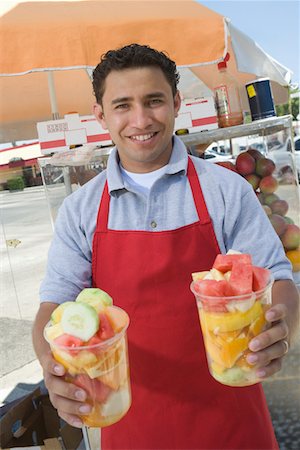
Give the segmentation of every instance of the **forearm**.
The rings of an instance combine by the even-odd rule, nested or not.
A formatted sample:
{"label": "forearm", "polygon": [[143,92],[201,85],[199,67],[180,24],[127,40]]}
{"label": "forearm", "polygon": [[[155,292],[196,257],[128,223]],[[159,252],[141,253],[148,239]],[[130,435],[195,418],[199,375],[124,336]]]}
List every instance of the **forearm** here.
{"label": "forearm", "polygon": [[42,363],[43,356],[49,352],[50,347],[46,340],[44,339],[43,332],[45,326],[48,322],[53,311],[57,306],[57,304],[51,303],[42,303],[37,313],[33,327],[32,334],[33,346],[38,359]]}
{"label": "forearm", "polygon": [[287,310],[285,319],[289,329],[288,340],[290,344],[295,337],[297,330],[299,326],[299,293],[295,285],[292,281],[288,280],[278,280],[274,282],[272,293],[273,301],[273,305],[281,304],[285,304]]}

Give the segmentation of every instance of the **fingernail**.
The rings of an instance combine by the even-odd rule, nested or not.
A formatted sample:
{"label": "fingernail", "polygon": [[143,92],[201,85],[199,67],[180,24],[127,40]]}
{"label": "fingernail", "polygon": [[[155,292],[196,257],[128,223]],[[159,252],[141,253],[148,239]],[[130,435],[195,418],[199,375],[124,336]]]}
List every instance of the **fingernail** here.
{"label": "fingernail", "polygon": [[248,356],[247,357],[247,361],[251,364],[255,364],[253,363],[257,362],[258,358],[256,355],[252,354]]}
{"label": "fingernail", "polygon": [[80,428],[82,428],[83,424],[79,419],[74,419],[76,420],[72,421],[72,425],[75,427]]}
{"label": "fingernail", "polygon": [[259,341],[255,339],[251,341],[249,345],[250,350],[251,350],[255,351],[259,349],[260,345]]}
{"label": "fingernail", "polygon": [[86,396],[85,392],[83,391],[79,390],[75,392],[75,395],[76,399],[83,401],[85,400]]}
{"label": "fingernail", "polygon": [[257,377],[259,378],[263,378],[266,374],[267,373],[263,370],[258,370],[256,373]]}
{"label": "fingernail", "polygon": [[83,405],[79,407],[79,412],[85,414],[90,413],[91,409],[90,405]]}
{"label": "fingernail", "polygon": [[272,321],[275,317],[275,313],[272,311],[266,313],[266,318],[268,321]]}
{"label": "fingernail", "polygon": [[61,366],[55,365],[53,371],[54,369],[54,372],[58,375],[62,375],[64,374],[64,370]]}

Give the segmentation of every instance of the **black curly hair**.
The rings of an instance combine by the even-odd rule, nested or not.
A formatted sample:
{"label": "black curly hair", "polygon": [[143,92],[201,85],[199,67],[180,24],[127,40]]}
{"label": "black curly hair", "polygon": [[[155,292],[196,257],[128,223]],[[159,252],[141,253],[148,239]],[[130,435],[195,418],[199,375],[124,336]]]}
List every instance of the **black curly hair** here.
{"label": "black curly hair", "polygon": [[140,45],[134,43],[115,50],[111,50],[101,56],[100,62],[93,71],[93,90],[98,104],[102,104],[102,99],[105,87],[105,79],[112,70],[119,71],[124,69],[133,68],[149,67],[154,66],[161,69],[172,89],[173,96],[175,96],[179,79],[179,74],[177,70],[175,62],[170,59],[165,53],[156,50],[146,45]]}

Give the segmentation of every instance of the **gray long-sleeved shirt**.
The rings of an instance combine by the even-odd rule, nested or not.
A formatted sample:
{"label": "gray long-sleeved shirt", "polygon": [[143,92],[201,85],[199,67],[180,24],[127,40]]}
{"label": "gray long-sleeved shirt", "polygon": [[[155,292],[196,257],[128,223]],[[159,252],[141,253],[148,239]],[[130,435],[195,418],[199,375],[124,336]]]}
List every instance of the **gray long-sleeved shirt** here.
{"label": "gray long-sleeved shirt", "polygon": [[[64,200],[57,217],[54,236],[50,248],[46,275],[41,285],[40,292],[40,300],[60,303],[74,299],[82,289],[91,286],[92,239],[95,229],[99,204],[106,179],[111,197],[108,227],[112,229],[144,230],[154,232],[175,229],[196,222],[198,218],[186,172],[188,159],[186,148],[180,139],[175,136],[172,154],[165,174],[154,183],[148,197],[123,181],[120,169],[117,149],[113,150],[109,158],[107,169]],[[221,252],[224,253],[231,248],[252,255],[253,264],[271,269],[274,279],[292,279],[291,265],[286,257],[281,243],[260,204],[250,184],[239,175],[229,170],[198,158],[192,157],[201,185],[208,210],[212,220],[216,236]],[[152,221],[156,221],[156,228],[151,227]]]}

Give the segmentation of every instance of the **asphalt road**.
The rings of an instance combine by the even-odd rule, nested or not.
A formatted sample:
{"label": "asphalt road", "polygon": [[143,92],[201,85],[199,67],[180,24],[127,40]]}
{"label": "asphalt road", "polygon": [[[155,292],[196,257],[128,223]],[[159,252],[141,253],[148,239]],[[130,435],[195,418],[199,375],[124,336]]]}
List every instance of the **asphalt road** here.
{"label": "asphalt road", "polygon": [[[31,343],[31,325],[39,305],[38,294],[39,286],[45,270],[47,254],[52,234],[52,224],[45,193],[42,187],[27,188],[22,192],[0,192],[1,220],[0,253],[2,264],[0,310],[0,332],[1,336],[0,353],[0,404],[8,403],[28,393],[41,383],[42,377],[41,370],[35,358]],[[285,359],[284,368],[275,376],[263,383],[274,427],[281,450],[300,450],[300,338],[296,343]],[[54,215],[64,196],[64,186],[56,186],[50,194],[50,199]]]}

